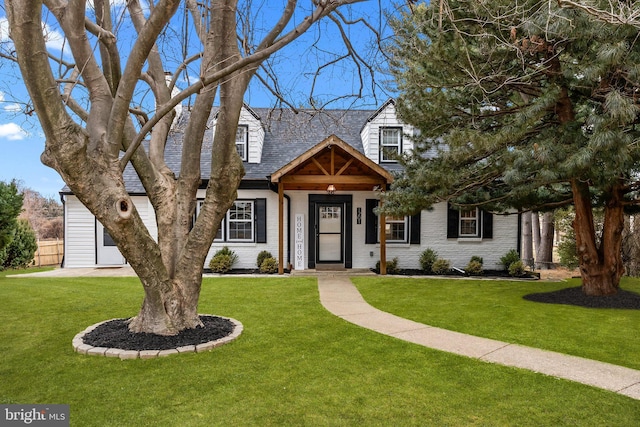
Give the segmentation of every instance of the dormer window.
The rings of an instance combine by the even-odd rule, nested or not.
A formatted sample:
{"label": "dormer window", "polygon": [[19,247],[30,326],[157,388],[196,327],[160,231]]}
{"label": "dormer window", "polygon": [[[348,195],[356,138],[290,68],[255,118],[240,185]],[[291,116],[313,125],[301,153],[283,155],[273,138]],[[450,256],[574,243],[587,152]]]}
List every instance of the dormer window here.
{"label": "dormer window", "polygon": [[400,154],[402,149],[402,127],[384,127],[380,129],[380,162],[396,162],[396,156]]}
{"label": "dormer window", "polygon": [[243,161],[248,161],[248,126],[244,125],[239,125],[237,129],[236,136],[236,148],[239,155]]}

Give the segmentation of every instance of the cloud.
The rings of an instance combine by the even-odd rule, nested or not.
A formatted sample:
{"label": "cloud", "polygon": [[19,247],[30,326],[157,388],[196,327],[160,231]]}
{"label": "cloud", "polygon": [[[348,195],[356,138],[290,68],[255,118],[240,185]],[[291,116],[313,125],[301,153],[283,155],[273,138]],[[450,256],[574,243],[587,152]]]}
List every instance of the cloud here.
{"label": "cloud", "polygon": [[0,139],[6,139],[12,141],[17,140],[21,140],[27,137],[27,133],[18,125],[14,123],[8,123],[6,124],[0,124]]}
{"label": "cloud", "polygon": [[[43,32],[46,44],[49,49],[58,51],[62,51],[65,45],[65,39],[63,34],[48,24],[43,22]],[[4,49],[9,50],[13,49],[13,42],[9,37],[9,28],[8,19],[5,17],[0,17],[0,43],[7,44]]]}
{"label": "cloud", "polygon": [[7,112],[14,113],[21,112],[22,110],[21,106],[19,104],[15,103],[10,103],[12,104],[5,105],[3,108],[3,110]]}
{"label": "cloud", "polygon": [[9,41],[9,29],[8,20],[6,17],[2,17],[1,19],[0,17],[0,42],[3,43]]}
{"label": "cloud", "polygon": [[45,37],[45,41],[48,48],[53,50],[62,51],[66,45],[65,43],[66,41],[64,35],[47,24],[43,24],[43,32]]}

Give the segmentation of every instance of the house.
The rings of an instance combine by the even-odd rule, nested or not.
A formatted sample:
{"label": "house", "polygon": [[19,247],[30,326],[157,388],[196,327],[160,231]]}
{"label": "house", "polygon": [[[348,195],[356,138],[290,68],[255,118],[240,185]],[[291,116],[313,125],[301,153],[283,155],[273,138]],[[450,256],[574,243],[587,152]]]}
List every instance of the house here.
{"label": "house", "polygon": [[[397,120],[394,100],[389,100],[377,110],[353,110],[299,111],[243,107],[237,134],[237,149],[244,162],[246,173],[238,191],[238,198],[228,213],[207,257],[207,262],[219,248],[227,246],[240,256],[235,268],[255,268],[257,254],[265,249],[277,257],[281,268],[314,269],[318,267],[373,268],[379,260],[398,258],[400,268],[419,268],[419,257],[427,247],[436,250],[441,258],[449,259],[452,266],[463,268],[473,255],[483,257],[485,269],[494,269],[507,251],[520,248],[519,215],[493,215],[480,209],[461,211],[450,209],[446,203],[436,204],[433,209],[413,216],[384,218],[384,233],[379,232],[381,219],[373,211],[378,204],[377,189],[385,189],[393,180],[393,171],[399,168],[392,155],[412,148],[411,136],[413,129]],[[64,267],[120,266],[126,262],[102,226],[70,191],[62,191],[65,219],[65,244]],[[137,209],[152,234],[157,235],[154,211],[131,167],[125,171],[125,182]],[[167,146],[166,158],[168,166],[178,168],[184,120],[177,120]],[[210,162],[208,154],[202,156],[202,176],[209,176]],[[208,131],[203,150],[210,149],[213,133]],[[198,199],[204,199],[205,188],[198,190]]]}

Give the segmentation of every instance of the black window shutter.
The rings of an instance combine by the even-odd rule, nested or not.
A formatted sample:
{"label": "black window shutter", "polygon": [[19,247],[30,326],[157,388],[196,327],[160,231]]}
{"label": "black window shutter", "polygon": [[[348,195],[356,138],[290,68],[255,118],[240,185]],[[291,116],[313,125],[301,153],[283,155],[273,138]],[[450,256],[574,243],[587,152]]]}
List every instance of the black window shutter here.
{"label": "black window shutter", "polygon": [[365,243],[368,244],[377,244],[377,216],[374,211],[378,204],[378,199],[366,199],[365,216],[365,228],[366,226]]}
{"label": "black window shutter", "polygon": [[421,238],[421,212],[419,212],[412,216],[410,220],[410,244],[420,244]]}
{"label": "black window shutter", "polygon": [[266,203],[266,199],[262,198],[260,199],[256,199],[254,202],[256,218],[256,243],[267,243],[267,232]]}
{"label": "black window shutter", "polygon": [[459,211],[453,208],[448,203],[447,216],[447,238],[459,238]]}
{"label": "black window shutter", "polygon": [[482,210],[482,237],[486,239],[493,239],[493,214],[489,212]]}

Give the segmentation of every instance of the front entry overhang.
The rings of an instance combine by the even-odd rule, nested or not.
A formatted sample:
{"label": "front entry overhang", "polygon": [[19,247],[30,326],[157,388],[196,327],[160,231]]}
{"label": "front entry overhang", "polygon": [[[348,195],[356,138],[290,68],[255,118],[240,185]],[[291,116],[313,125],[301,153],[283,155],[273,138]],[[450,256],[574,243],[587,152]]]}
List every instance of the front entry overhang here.
{"label": "front entry overhang", "polygon": [[[327,138],[273,173],[270,177],[271,182],[278,185],[279,203],[279,253],[278,257],[279,267],[279,275],[284,273],[284,219],[284,191],[289,190],[299,190],[329,192],[338,191],[372,191],[376,189],[385,190],[394,181],[391,173],[368,158],[362,153],[333,134]],[[386,242],[384,229],[385,217],[381,214],[378,222],[381,228],[380,233],[380,274],[386,274]]]}

